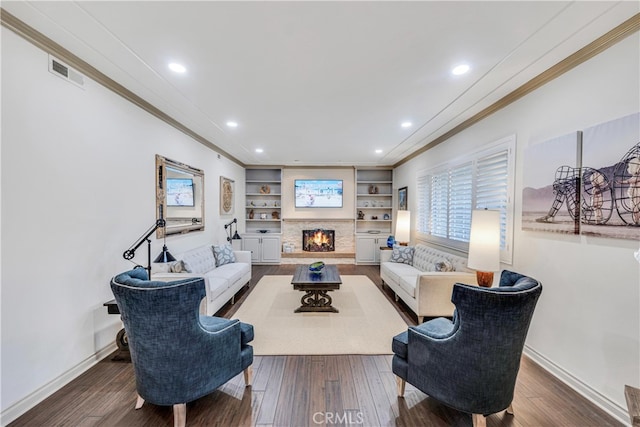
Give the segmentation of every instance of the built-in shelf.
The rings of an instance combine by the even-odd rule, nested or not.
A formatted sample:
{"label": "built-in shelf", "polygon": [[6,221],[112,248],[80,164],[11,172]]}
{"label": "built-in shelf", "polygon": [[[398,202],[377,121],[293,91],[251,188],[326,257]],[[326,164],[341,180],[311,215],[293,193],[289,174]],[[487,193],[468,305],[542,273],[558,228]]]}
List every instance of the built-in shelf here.
{"label": "built-in shelf", "polygon": [[281,233],[281,198],[282,184],[281,180],[282,172],[280,168],[247,168],[245,174],[245,205],[246,233],[257,233],[261,230],[267,230],[271,233]]}
{"label": "built-in shelf", "polygon": [[356,220],[356,233],[366,233],[370,231],[377,231],[381,233],[389,234],[392,230],[393,196],[393,173],[392,169],[376,168],[378,169],[356,169],[356,205],[354,217]]}

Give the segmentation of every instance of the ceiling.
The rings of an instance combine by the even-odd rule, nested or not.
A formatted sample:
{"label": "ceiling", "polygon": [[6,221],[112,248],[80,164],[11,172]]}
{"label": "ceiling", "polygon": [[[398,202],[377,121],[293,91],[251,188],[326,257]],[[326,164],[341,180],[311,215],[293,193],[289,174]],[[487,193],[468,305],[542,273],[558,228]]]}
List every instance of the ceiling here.
{"label": "ceiling", "polygon": [[[243,165],[325,166],[371,166],[396,164],[638,12],[639,2],[556,1],[468,2],[446,1],[378,2],[352,1],[307,2],[127,1],[2,2],[2,8],[56,42],[210,142],[214,150],[220,150]],[[459,77],[451,74],[452,66],[467,62],[471,71]],[[179,75],[168,69],[168,62],[180,62],[188,71]],[[229,121],[238,122],[236,128],[227,127]],[[411,127],[401,127],[402,122],[412,122]]]}

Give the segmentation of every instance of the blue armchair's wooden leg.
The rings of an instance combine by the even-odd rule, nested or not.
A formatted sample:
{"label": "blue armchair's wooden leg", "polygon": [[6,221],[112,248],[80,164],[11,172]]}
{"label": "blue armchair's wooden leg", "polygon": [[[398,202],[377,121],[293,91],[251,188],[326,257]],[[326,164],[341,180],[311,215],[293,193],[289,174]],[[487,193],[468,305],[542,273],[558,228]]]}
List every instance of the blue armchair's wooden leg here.
{"label": "blue armchair's wooden leg", "polygon": [[396,376],[397,388],[397,392],[399,397],[404,397],[406,381],[405,380],[401,378]]}
{"label": "blue armchair's wooden leg", "polygon": [[506,413],[510,415],[514,415],[513,404],[511,403],[506,410]]}
{"label": "blue armchair's wooden leg", "polygon": [[248,366],[244,371],[244,376],[245,386],[250,386],[252,381],[252,375],[253,373],[252,366]]}
{"label": "blue armchair's wooden leg", "polygon": [[481,414],[472,414],[473,427],[486,427],[486,418]]}
{"label": "blue armchair's wooden leg", "polygon": [[144,400],[140,395],[137,395],[137,399],[135,407],[136,410],[140,409],[143,405],[145,401]]}
{"label": "blue armchair's wooden leg", "polygon": [[174,427],[185,427],[186,423],[186,403],[181,403],[183,404],[173,404],[174,422]]}

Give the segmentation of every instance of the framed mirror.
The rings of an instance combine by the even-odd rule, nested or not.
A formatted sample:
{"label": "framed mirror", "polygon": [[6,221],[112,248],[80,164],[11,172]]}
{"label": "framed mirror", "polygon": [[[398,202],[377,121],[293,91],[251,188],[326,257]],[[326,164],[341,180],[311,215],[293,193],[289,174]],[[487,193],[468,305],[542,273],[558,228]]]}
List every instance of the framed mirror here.
{"label": "framed mirror", "polygon": [[161,156],[156,154],[156,219],[164,218],[166,222],[166,228],[157,228],[156,237],[161,239],[165,235],[177,234],[204,230],[204,171]]}

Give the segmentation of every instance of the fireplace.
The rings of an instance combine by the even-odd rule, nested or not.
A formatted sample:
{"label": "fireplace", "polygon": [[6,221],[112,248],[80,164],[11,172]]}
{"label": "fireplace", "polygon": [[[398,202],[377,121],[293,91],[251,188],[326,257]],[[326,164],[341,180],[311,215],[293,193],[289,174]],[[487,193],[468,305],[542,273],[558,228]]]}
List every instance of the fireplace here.
{"label": "fireplace", "polygon": [[335,230],[313,229],[315,230],[302,230],[302,245],[303,251],[314,252],[330,252],[335,251]]}

